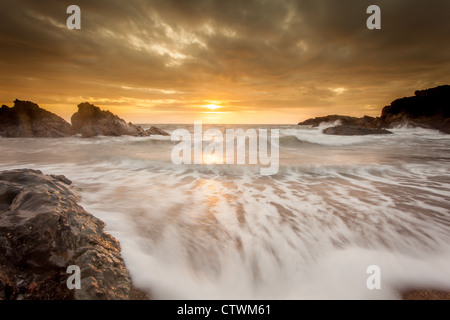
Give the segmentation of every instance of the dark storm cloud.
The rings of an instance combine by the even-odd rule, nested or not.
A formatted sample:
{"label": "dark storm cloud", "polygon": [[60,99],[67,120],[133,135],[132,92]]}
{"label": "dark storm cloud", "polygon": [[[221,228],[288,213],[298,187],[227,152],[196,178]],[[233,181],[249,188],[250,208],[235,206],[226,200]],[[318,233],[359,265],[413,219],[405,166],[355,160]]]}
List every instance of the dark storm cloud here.
{"label": "dark storm cloud", "polygon": [[[26,92],[33,96],[39,95],[67,97],[71,95],[115,99],[126,97],[147,100],[176,99],[177,103],[170,106],[206,99],[234,100],[236,105],[246,104],[269,110],[280,104],[289,108],[323,106],[362,101],[368,97],[394,96],[400,93],[409,94],[411,90],[449,81],[449,66],[450,2],[446,0],[425,1],[398,0],[394,1],[336,0],[248,0],[244,1],[176,0],[130,1],[108,0],[53,1],[3,0],[0,12],[1,97],[2,101],[14,99],[8,94]],[[382,30],[371,31],[366,28],[366,8],[372,4],[380,5],[382,12]],[[67,30],[65,25],[67,17],[66,8],[74,3],[80,6],[82,14],[82,30]],[[340,95],[333,88],[346,88],[347,99]]]}

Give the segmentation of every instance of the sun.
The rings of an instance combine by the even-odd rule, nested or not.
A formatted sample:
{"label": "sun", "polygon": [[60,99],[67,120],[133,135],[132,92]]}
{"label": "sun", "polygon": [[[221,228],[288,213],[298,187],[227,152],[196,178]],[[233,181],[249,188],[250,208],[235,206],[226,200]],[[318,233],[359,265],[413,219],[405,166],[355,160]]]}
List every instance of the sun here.
{"label": "sun", "polygon": [[209,105],[205,105],[204,107],[210,109],[210,110],[214,110],[222,108],[222,106],[214,104],[207,104]]}

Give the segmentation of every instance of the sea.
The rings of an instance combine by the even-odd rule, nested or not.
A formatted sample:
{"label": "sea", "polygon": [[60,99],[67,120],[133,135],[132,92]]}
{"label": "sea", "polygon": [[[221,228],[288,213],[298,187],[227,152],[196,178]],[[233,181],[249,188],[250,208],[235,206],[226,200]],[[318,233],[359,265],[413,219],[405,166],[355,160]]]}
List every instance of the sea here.
{"label": "sea", "polygon": [[[180,143],[164,136],[136,137],[132,136],[83,138],[79,136],[64,138],[0,138],[0,170],[23,168],[37,169],[47,174],[66,175],[80,197],[79,205],[106,223],[105,231],[114,236],[121,244],[122,254],[135,286],[149,293],[152,299],[179,299],[183,300],[212,299],[288,300],[293,299],[401,299],[400,292],[412,288],[450,290],[450,136],[431,130],[404,127],[393,129],[391,135],[347,136],[324,136],[320,127],[288,125],[203,125],[203,130],[214,128],[223,132],[227,129],[279,130],[278,148],[279,160],[277,173],[261,175],[261,164],[173,163],[172,150]],[[194,124],[157,124],[169,133],[184,128],[194,135]],[[247,147],[247,157],[256,151]]]}

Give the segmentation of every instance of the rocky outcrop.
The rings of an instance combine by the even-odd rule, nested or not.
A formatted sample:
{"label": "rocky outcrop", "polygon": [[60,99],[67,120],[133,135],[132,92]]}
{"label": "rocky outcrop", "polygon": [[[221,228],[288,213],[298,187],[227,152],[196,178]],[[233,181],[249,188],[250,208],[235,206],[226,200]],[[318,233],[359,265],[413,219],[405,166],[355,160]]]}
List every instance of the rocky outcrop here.
{"label": "rocky outcrop", "polygon": [[153,134],[166,135],[169,134],[159,128],[158,131],[149,129],[150,130],[145,130],[141,127],[125,121],[109,111],[105,111],[89,103],[85,102],[78,105],[78,111],[71,117],[72,126],[76,132],[82,134],[83,137],[91,137],[100,135],[109,136],[119,136],[123,135],[138,136],[148,136]]}
{"label": "rocky outcrop", "polygon": [[394,127],[400,125],[405,125],[416,126],[439,130],[446,133],[450,133],[450,86],[446,85],[415,92],[415,96],[398,99],[392,102],[391,105],[385,107],[382,111],[381,120],[387,123],[388,127]]}
{"label": "rocky outcrop", "polygon": [[74,132],[70,124],[58,116],[48,111],[41,108],[35,103],[27,101],[15,100],[14,103],[14,107],[10,108],[4,105],[0,108],[0,136],[7,137],[64,137],[73,135]]}
{"label": "rocky outcrop", "polygon": [[169,136],[169,133],[157,127],[153,126],[150,126],[152,127],[145,132],[149,135],[154,135]]}
{"label": "rocky outcrop", "polygon": [[[0,172],[0,299],[128,299],[130,293],[131,281],[120,252],[120,245],[112,236],[104,232],[104,223],[87,212],[77,203],[78,198],[69,185],[72,182],[63,176],[49,176],[35,170],[22,169]],[[81,289],[69,289],[66,284],[70,275],[66,270],[70,265],[79,266],[81,273]]]}
{"label": "rocky outcrop", "polygon": [[53,113],[41,108],[35,103],[27,101],[15,100],[15,104],[13,108],[3,105],[0,109],[0,136],[7,137],[65,137],[80,133],[84,137],[91,137],[100,135],[111,136],[131,135],[132,136],[143,136],[158,135],[169,136],[169,134],[163,130],[153,126],[149,129],[145,130],[141,127],[131,123],[127,123],[122,119],[108,111],[104,111],[97,107],[86,102],[78,105],[79,110],[71,118],[72,125]]}
{"label": "rocky outcrop", "polygon": [[317,127],[322,124],[339,122],[339,125],[346,126],[351,126],[363,128],[374,129],[382,129],[385,125],[380,118],[371,117],[369,116],[365,116],[360,118],[341,115],[327,115],[329,116],[318,117],[307,120],[299,123],[298,125],[309,125],[315,127]]}
{"label": "rocky outcrop", "polygon": [[389,131],[384,129],[374,129],[355,126],[343,125],[338,125],[340,126],[330,127],[323,130],[323,133],[329,135],[341,135],[345,136],[364,135],[387,134],[391,134],[393,133]]}
{"label": "rocky outcrop", "polygon": [[367,116],[360,118],[338,115],[332,115],[310,119],[299,123],[299,125],[308,125],[316,127],[323,123],[333,123],[339,120],[339,125],[334,128],[328,128],[323,131],[327,134],[343,134],[347,135],[374,134],[382,134],[391,133],[383,129],[394,128],[398,126],[409,126],[426,128],[438,130],[445,133],[450,133],[450,85],[445,85],[429,89],[415,92],[415,96],[398,99],[392,102],[390,106],[386,106],[382,111],[381,116],[376,118]]}
{"label": "rocky outcrop", "polygon": [[331,115],[323,117],[318,117],[299,123],[299,125],[310,125],[314,127],[318,127],[322,124],[333,124],[333,126],[324,129],[322,132],[328,135],[341,135],[345,136],[362,135],[385,134],[390,134],[390,131],[383,129],[386,125],[385,122],[378,118],[366,116],[360,118],[340,115]]}

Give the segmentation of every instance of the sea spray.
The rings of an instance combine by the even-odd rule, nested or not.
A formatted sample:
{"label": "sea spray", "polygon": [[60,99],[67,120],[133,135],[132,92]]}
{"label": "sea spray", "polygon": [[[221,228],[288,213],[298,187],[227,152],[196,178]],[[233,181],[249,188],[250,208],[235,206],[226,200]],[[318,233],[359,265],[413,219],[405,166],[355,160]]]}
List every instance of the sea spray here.
{"label": "sea spray", "polygon": [[[137,287],[150,291],[153,299],[399,299],[398,290],[411,287],[449,290],[450,286],[450,141],[447,136],[431,130],[394,129],[394,134],[387,137],[328,137],[317,128],[241,125],[241,129],[280,129],[278,174],[271,176],[262,176],[257,165],[222,165],[208,164],[176,165],[172,163],[171,152],[176,143],[168,137],[100,137],[86,140],[75,137],[60,139],[0,139],[0,169],[34,168],[49,174],[63,174],[70,179],[81,197],[80,204],[89,212],[106,222],[106,230],[120,241],[124,260]],[[367,268],[373,265],[380,267],[380,289],[369,290]],[[223,134],[234,126],[203,125],[204,132],[211,128],[219,128]],[[179,129],[180,125],[159,126],[169,132]],[[183,127],[192,135],[195,127],[191,124]]]}

